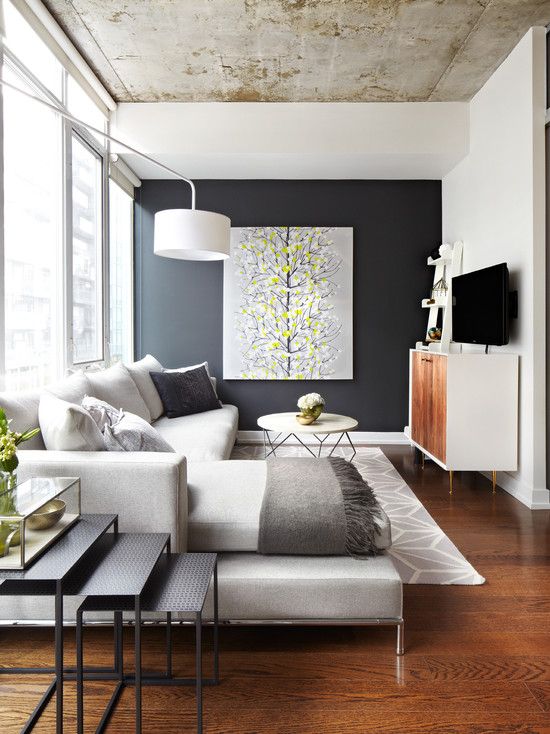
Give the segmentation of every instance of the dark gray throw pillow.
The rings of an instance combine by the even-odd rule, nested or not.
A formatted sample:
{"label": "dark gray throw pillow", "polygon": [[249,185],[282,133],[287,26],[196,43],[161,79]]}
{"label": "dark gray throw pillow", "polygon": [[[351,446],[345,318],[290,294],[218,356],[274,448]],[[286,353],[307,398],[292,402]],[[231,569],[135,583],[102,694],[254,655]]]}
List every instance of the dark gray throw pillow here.
{"label": "dark gray throw pillow", "polygon": [[182,372],[149,372],[159,394],[164,407],[165,414],[169,419],[203,412],[222,407],[217,397],[208,374],[204,366]]}

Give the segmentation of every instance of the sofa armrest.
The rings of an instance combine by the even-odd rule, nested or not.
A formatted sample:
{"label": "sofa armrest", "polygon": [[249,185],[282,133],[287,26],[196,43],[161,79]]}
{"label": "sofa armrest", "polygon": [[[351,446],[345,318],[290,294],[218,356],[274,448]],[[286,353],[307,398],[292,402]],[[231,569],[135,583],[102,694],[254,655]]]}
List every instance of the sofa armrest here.
{"label": "sofa armrest", "polygon": [[119,515],[120,530],[130,532],[170,532],[172,541],[172,551],[185,552],[187,543],[187,482],[186,459],[183,455],[175,453],[135,452],[77,452],[34,450],[19,451],[18,479],[22,481],[34,476],[79,476],[81,481],[82,513],[115,513]]}

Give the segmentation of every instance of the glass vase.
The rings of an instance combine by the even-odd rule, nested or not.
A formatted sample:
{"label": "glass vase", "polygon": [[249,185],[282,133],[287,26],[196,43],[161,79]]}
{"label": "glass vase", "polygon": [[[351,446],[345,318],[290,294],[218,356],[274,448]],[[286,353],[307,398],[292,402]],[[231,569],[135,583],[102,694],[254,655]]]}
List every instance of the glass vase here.
{"label": "glass vase", "polygon": [[[6,471],[0,468],[0,515],[16,515],[17,511],[15,501],[15,490],[17,486],[17,475],[16,471]],[[4,521],[0,523],[0,557],[7,555],[10,547],[14,547],[20,545],[20,537],[19,524],[13,525],[8,522]]]}

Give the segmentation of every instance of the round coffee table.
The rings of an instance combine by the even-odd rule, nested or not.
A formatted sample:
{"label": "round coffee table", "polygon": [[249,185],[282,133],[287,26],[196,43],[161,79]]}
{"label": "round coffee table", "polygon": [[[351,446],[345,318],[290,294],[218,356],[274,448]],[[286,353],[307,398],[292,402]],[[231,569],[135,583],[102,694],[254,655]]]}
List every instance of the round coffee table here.
{"label": "round coffee table", "polygon": [[[357,428],[359,422],[351,417],[336,414],[324,413],[311,425],[302,425],[297,422],[295,412],[286,412],[266,415],[259,418],[257,423],[263,429],[264,447],[264,458],[276,454],[276,450],[286,442],[289,438],[294,437],[314,458],[321,458],[323,445],[331,434],[340,434],[339,438],[327,456],[331,456],[345,436],[353,452],[350,461],[356,456],[356,450],[350,437],[349,433]],[[298,434],[313,436],[319,444],[318,450],[316,453],[302,440]],[[278,434],[271,439],[270,432]]]}

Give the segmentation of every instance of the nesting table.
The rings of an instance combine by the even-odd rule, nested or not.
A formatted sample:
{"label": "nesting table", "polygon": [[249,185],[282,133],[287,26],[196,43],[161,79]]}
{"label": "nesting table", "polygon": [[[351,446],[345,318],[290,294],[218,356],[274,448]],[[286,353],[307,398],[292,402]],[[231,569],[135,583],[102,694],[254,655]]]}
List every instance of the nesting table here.
{"label": "nesting table", "polygon": [[[35,709],[21,730],[25,734],[32,730],[55,691],[56,695],[56,734],[63,733],[63,680],[77,678],[77,732],[83,732],[84,714],[83,684],[85,678],[117,681],[116,688],[106,708],[97,731],[104,731],[124,686],[135,684],[135,734],[141,733],[141,685],[195,685],[197,692],[197,731],[202,733],[202,685],[216,685],[219,681],[217,558],[215,553],[170,554],[170,535],[161,533],[119,533],[117,515],[83,515],[49,550],[23,571],[0,571],[0,595],[14,595],[45,594],[55,596],[55,668],[0,668],[0,673],[23,674],[53,673],[54,677]],[[114,614],[114,668],[85,668],[83,662],[83,613],[92,610],[107,610]],[[164,674],[143,675],[141,665],[141,632],[142,612],[161,612],[166,615],[166,670]],[[174,612],[188,612],[194,615],[196,643],[196,663],[195,678],[183,679],[172,676],[172,616]],[[63,599],[70,595],[86,596],[77,613],[77,668],[63,668]],[[202,678],[202,611],[212,578],[214,601],[214,674],[212,678]],[[135,676],[125,675],[123,665],[122,614],[126,609],[135,613]]]}
{"label": "nesting table", "polygon": [[[327,455],[332,455],[345,436],[353,452],[350,461],[356,456],[356,450],[349,434],[357,428],[359,422],[352,417],[328,413],[324,413],[311,425],[302,425],[297,422],[295,412],[287,412],[265,415],[260,417],[256,423],[263,429],[264,449],[264,459],[272,455],[276,456],[276,450],[293,437],[315,458],[321,458],[323,446],[328,437],[333,434],[340,434],[338,439]],[[300,435],[313,437],[318,442],[318,449],[315,453],[300,437]],[[277,434],[272,438],[270,433]]]}
{"label": "nesting table", "polygon": [[[125,686],[133,683],[135,687],[136,734],[141,731],[141,685],[196,685],[197,732],[202,733],[202,686],[219,684],[218,608],[217,559],[216,553],[194,553],[163,556],[152,574],[147,575],[147,569],[157,550],[162,550],[162,536],[150,536],[135,534],[122,534],[113,551],[93,572],[78,593],[88,595],[77,611],[77,734],[84,734],[84,712],[83,613],[91,611],[113,611],[116,655],[117,685],[100,721],[96,734],[103,731]],[[166,616],[166,671],[164,675],[143,675],[141,661],[141,612],[163,612]],[[195,678],[173,678],[172,673],[172,646],[171,625],[173,612],[193,613],[196,639]],[[202,666],[202,612],[210,582],[214,578],[214,678],[203,679]],[[123,664],[122,633],[122,615],[123,611],[133,611],[135,615],[135,676],[125,676]]]}
{"label": "nesting table", "polygon": [[80,562],[91,554],[97,544],[110,529],[114,530],[114,536],[118,535],[118,519],[116,515],[83,515],[75,525],[29,567],[24,570],[0,571],[0,595],[47,595],[55,597],[55,668],[0,668],[0,674],[55,674],[53,678],[33,712],[21,730],[21,734],[25,734],[31,731],[54,693],[56,693],[56,734],[63,734],[63,685],[65,674],[75,669],[63,670],[63,600],[68,591],[72,575],[78,568]]}

